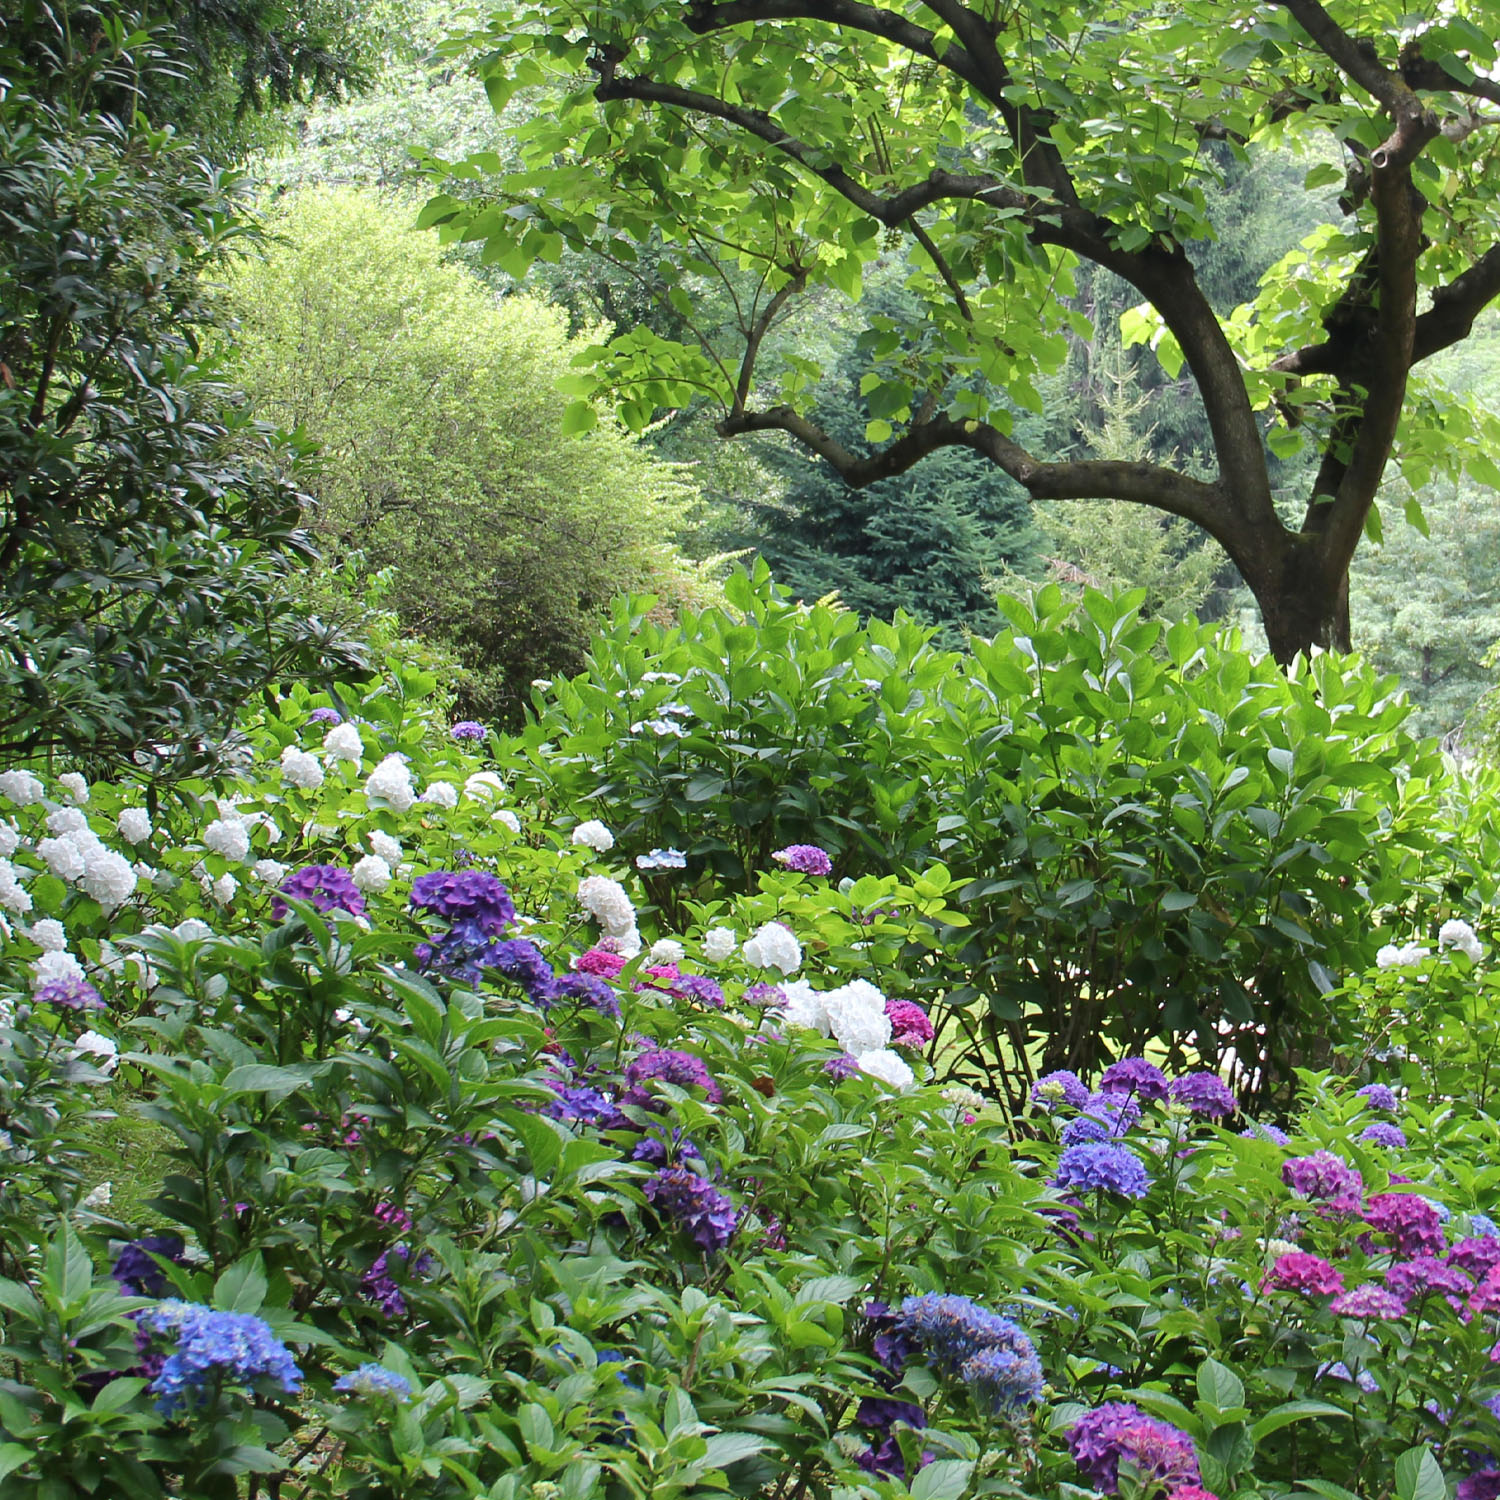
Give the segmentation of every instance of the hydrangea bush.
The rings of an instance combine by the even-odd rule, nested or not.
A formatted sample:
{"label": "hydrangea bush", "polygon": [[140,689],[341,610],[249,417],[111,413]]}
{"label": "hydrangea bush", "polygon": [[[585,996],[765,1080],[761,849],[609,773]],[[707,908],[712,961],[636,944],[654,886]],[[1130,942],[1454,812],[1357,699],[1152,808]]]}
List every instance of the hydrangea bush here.
{"label": "hydrangea bush", "polygon": [[[1500,1486],[1500,1253],[1492,1119],[1482,1098],[1414,1089],[1407,1060],[1365,1052],[1341,1074],[1302,1071],[1296,1108],[1262,1119],[1202,1059],[1132,1055],[1036,1079],[1022,1100],[948,1076],[965,1034],[925,1000],[944,939],[964,931],[946,866],[841,882],[832,849],[772,842],[753,879],[727,892],[670,863],[640,870],[630,842],[587,802],[559,806],[506,774],[505,746],[431,721],[418,679],[398,677],[374,695],[336,707],[297,692],[244,726],[251,757],[238,775],[153,803],[141,788],[18,772],[0,774],[0,975],[0,1485],[8,1500],[71,1497],[687,1497],[1076,1497],[1485,1496]],[[1451,943],[1416,966],[1436,984],[1481,984],[1470,944]],[[143,1178],[99,1142],[148,1131],[159,1165]],[[1389,969],[1374,969],[1348,1014],[1382,1013]]]}

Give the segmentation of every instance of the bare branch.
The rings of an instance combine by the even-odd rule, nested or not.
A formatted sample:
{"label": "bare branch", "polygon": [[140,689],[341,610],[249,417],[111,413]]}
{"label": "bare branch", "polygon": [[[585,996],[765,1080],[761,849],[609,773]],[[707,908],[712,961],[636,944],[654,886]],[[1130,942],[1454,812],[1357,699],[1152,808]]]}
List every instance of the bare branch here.
{"label": "bare branch", "polygon": [[803,291],[806,284],[806,275],[799,274],[776,291],[747,334],[745,349],[735,390],[733,413],[738,414],[743,412],[751,391],[754,367],[764,338],[783,308],[790,299]]}

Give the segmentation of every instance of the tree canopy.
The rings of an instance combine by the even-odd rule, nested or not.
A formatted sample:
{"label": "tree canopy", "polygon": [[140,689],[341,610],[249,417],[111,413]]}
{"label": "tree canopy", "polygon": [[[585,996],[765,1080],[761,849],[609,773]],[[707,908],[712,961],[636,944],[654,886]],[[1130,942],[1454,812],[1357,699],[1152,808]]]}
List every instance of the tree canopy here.
{"label": "tree canopy", "polygon": [[[453,49],[471,51],[496,106],[527,90],[550,96],[522,130],[523,169],[503,172],[494,156],[449,165],[466,180],[493,173],[487,190],[438,195],[425,218],[515,272],[573,246],[629,263],[648,236],[666,247],[670,296],[692,325],[684,278],[754,272],[750,295],[739,294],[733,339],[665,338],[639,326],[599,348],[579,400],[608,390],[634,426],[706,393],[720,405],[720,434],[789,431],[858,486],[901,473],[942,448],[972,448],[1041,499],[1121,499],[1187,518],[1218,540],[1256,595],[1276,655],[1349,643],[1347,572],[1393,452],[1414,493],[1437,472],[1500,481],[1489,452],[1500,432],[1495,415],[1444,391],[1423,362],[1462,339],[1500,288],[1496,198],[1487,182],[1496,149],[1495,0],[1242,3],[965,5],[953,0],[692,0],[684,6],[509,2]],[[1191,374],[1213,441],[1207,466],[1117,457],[1048,457],[1015,440],[1014,411],[1042,409],[1042,385],[1086,323],[1071,294],[1080,262],[1116,273],[1140,295],[1125,338],[1150,345],[1166,371]],[[859,442],[840,441],[811,416],[820,362],[793,358],[770,384],[760,378],[756,356],[791,304],[830,289],[857,300],[866,268],[904,241],[910,247],[914,317],[872,317],[862,389],[872,415]],[[1305,153],[1304,190],[1327,203],[1323,224],[1275,265],[1251,303],[1218,306],[1196,263],[1217,234],[1215,189],[1230,158],[1252,172],[1269,150]],[[1300,493],[1278,493],[1272,459],[1305,450],[1312,479]]]}

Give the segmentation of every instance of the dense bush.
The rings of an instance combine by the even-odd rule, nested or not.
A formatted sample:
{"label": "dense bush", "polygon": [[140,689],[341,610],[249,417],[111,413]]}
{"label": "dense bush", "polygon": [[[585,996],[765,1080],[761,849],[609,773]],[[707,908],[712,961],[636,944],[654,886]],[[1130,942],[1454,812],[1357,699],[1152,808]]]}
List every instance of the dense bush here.
{"label": "dense bush", "polygon": [[1329,1016],[1321,996],[1344,973],[1365,968],[1391,922],[1421,921],[1492,889],[1489,861],[1454,836],[1473,799],[1447,776],[1435,747],[1407,734],[1405,701],[1360,663],[1325,657],[1288,675],[1210,627],[1140,621],[1133,606],[1091,592],[1076,606],[1049,587],[1030,605],[1002,598],[1010,628],[959,653],[939,653],[914,623],[860,625],[852,614],[787,604],[763,572],[731,582],[729,604],[658,629],[627,608],[595,645],[589,672],[539,695],[520,778],[559,805],[589,804],[616,827],[630,852],[674,844],[688,853],[688,878],[747,887],[774,847],[809,839],[833,850],[838,874],[893,873],[941,858],[953,873],[968,928],[943,935],[912,980],[963,1031],[991,1084],[1018,1106],[1037,1065],[1089,1069],[1155,1039],[1238,1064],[1267,1089],[1319,1055]]}
{"label": "dense bush", "polygon": [[[1169,1082],[1144,1058],[1114,1064],[1089,1089],[1070,1075],[1043,1080],[1019,1132],[991,1096],[923,1083],[944,1049],[916,1008],[888,999],[901,980],[887,907],[951,928],[942,870],[839,887],[815,848],[787,849],[751,895],[664,899],[683,861],[668,848],[628,861],[587,805],[544,808],[465,752],[482,727],[436,744],[415,673],[360,702],[355,724],[301,690],[246,727],[257,758],[243,774],[150,810],[132,785],[0,776],[5,1019],[0,1031],[0,1331],[0,1469],[7,1496],[552,1497],[1022,1497],[1385,1496],[1477,1499],[1500,1484],[1497,1343],[1496,1122],[1468,1099],[1397,1098],[1389,1062],[1340,1078],[1307,1073],[1289,1139],[1239,1118],[1224,1082],[1202,1071]],[[89,1116],[114,1110],[149,1132],[157,1167],[135,1179],[88,1145]],[[1443,955],[1415,971],[1456,996],[1473,981],[1479,939],[1450,926]]]}

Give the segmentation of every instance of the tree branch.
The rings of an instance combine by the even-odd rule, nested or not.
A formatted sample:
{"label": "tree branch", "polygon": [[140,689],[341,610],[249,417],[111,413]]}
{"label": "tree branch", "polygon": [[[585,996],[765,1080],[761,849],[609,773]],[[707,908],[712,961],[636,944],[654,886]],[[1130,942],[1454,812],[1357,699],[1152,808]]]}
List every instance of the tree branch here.
{"label": "tree branch", "polygon": [[782,309],[790,299],[803,291],[806,284],[805,274],[799,274],[775,292],[760,315],[747,333],[745,350],[736,386],[732,414],[737,415],[743,413],[750,394],[755,363],[764,338]]}
{"label": "tree branch", "polygon": [[1414,39],[1403,47],[1398,62],[1401,78],[1413,91],[1446,92],[1462,96],[1484,99],[1500,105],[1500,83],[1477,75],[1469,82],[1465,83],[1449,74],[1440,63],[1422,56],[1420,41]]}

